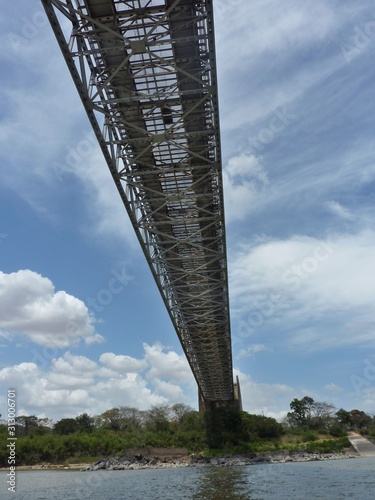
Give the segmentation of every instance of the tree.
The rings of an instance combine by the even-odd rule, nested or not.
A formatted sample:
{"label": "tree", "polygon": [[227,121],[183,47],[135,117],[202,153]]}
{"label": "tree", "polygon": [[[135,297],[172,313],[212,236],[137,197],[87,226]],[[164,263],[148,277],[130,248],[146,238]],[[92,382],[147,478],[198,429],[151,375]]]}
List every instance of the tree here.
{"label": "tree", "polygon": [[366,427],[371,424],[372,419],[371,418],[368,414],[363,411],[357,410],[358,409],[354,409],[350,411],[350,421],[352,426],[358,429],[362,429]]}
{"label": "tree", "polygon": [[316,429],[323,428],[328,428],[332,425],[333,421],[333,413],[335,408],[332,404],[325,402],[315,402],[315,400],[311,406],[311,410],[309,426]]}
{"label": "tree", "polygon": [[311,416],[312,405],[314,404],[314,400],[310,397],[306,396],[300,400],[296,398],[290,403],[290,407],[292,411],[287,414],[287,415],[291,422],[293,422],[298,425],[305,425]]}
{"label": "tree", "polygon": [[87,414],[88,413],[84,413],[79,415],[75,419],[77,423],[77,429],[79,432],[90,433],[93,431],[94,427],[94,419]]}
{"label": "tree", "polygon": [[113,408],[108,410],[103,413],[98,417],[98,421],[100,426],[106,428],[116,431],[120,430],[121,426],[120,417],[120,412],[119,408]]}
{"label": "tree", "polygon": [[164,404],[155,405],[150,408],[146,413],[146,424],[151,430],[156,431],[165,431],[169,429],[169,423],[171,416],[171,406],[166,403],[162,403]]}
{"label": "tree", "polygon": [[144,419],[144,412],[132,407],[121,407],[110,409],[100,415],[97,419],[98,425],[101,427],[108,428],[117,431],[125,430],[130,429],[137,429],[141,427]]}
{"label": "tree", "polygon": [[335,415],[336,415],[337,419],[341,425],[348,427],[351,426],[351,417],[350,412],[347,411],[341,408],[341,409],[338,410]]}
{"label": "tree", "polygon": [[45,424],[47,419],[40,419],[34,415],[28,416],[23,415],[15,418],[16,423],[17,427],[17,434],[19,435],[28,436],[34,434],[44,434],[49,431]]}
{"label": "tree", "polygon": [[76,419],[72,418],[63,418],[55,424],[53,429],[54,433],[61,435],[66,435],[71,434],[77,431],[78,429],[78,425]]}
{"label": "tree", "polygon": [[145,412],[133,407],[122,406],[119,409],[122,425],[122,429],[126,430],[127,429],[137,429],[141,427],[144,422],[145,418]]}
{"label": "tree", "polygon": [[264,438],[274,438],[278,437],[282,435],[283,431],[282,425],[275,420],[274,418],[261,415],[248,414],[248,412],[241,412],[242,425],[247,434],[249,439]]}
{"label": "tree", "polygon": [[173,420],[177,420],[180,423],[182,423],[186,416],[195,410],[186,404],[181,403],[177,403],[173,405],[172,404],[171,411],[173,416]]}
{"label": "tree", "polygon": [[332,422],[332,415],[335,407],[331,404],[326,402],[316,402],[310,397],[306,396],[299,401],[296,397],[290,404],[290,408],[294,411],[287,413],[287,420],[290,425],[307,426],[313,429],[324,428],[328,428]]}

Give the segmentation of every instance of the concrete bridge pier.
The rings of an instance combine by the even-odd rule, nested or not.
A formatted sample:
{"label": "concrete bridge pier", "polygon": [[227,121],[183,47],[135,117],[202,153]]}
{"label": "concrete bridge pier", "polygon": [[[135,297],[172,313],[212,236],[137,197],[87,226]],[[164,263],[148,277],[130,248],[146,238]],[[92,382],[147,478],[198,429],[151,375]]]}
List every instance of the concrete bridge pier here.
{"label": "concrete bridge pier", "polygon": [[242,430],[240,413],[242,410],[242,401],[239,380],[237,375],[234,385],[234,400],[211,401],[205,400],[199,389],[199,411],[204,413],[205,419],[207,437],[208,443],[210,448],[221,448],[229,445],[236,445],[241,438]]}

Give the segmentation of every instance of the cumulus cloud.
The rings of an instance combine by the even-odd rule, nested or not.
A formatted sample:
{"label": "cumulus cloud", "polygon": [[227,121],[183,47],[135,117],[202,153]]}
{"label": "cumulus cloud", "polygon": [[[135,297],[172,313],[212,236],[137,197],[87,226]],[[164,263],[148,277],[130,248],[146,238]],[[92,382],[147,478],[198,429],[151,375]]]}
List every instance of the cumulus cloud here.
{"label": "cumulus cloud", "polygon": [[[257,383],[248,375],[235,368],[234,375],[239,377],[243,405],[244,409],[250,413],[261,415],[262,414],[278,419],[283,418],[287,412],[291,400],[299,394],[295,389],[284,384]],[[283,408],[286,410],[281,410]]]}
{"label": "cumulus cloud", "polygon": [[158,378],[154,378],[156,379],[152,379],[152,383],[155,388],[158,392],[162,394],[166,397],[171,401],[175,402],[179,402],[183,401],[184,396],[182,388],[178,385],[174,384],[170,382],[164,381]]}
{"label": "cumulus cloud", "polygon": [[95,330],[94,324],[95,320],[90,314],[85,304],[79,299],[63,291],[55,291],[53,283],[49,279],[28,269],[8,274],[0,272],[0,327],[10,334],[21,335],[31,340],[36,344],[61,348],[76,344],[82,339],[88,344],[104,340]]}
{"label": "cumulus cloud", "polygon": [[[146,410],[153,405],[169,402],[184,402],[195,405],[197,389],[185,357],[158,343],[154,345],[144,344],[143,357],[139,358],[107,352],[100,356],[97,362],[85,356],[75,355],[68,351],[58,358],[52,359],[49,365],[39,365],[35,362],[21,363],[0,370],[0,383],[6,394],[6,387],[15,387],[19,406],[24,414],[45,415],[56,420],[65,417],[75,416],[80,413],[99,414],[110,408],[120,406],[131,406]],[[0,402],[4,398],[0,395]]]}
{"label": "cumulus cloud", "polygon": [[116,370],[119,372],[138,372],[143,370],[147,365],[146,360],[139,360],[135,358],[129,356],[123,355],[116,355],[112,353],[104,353],[100,356],[99,361],[107,367],[111,369]]}
{"label": "cumulus cloud", "polygon": [[118,406],[132,406],[143,410],[148,408],[153,405],[168,402],[166,398],[152,391],[147,385],[147,381],[139,375],[134,373],[129,373],[122,377],[100,381],[93,387],[92,392],[95,397],[99,408],[106,409]]}
{"label": "cumulus cloud", "polygon": [[[186,362],[183,356],[158,344],[149,346],[145,344],[143,357],[137,360],[141,363],[146,362],[145,366],[140,373],[124,372],[122,365],[117,370],[104,367],[101,361],[96,361],[87,357],[66,352],[61,357],[54,359],[46,370],[31,361],[0,369],[0,387],[4,387],[0,394],[0,405],[6,405],[5,396],[7,386],[16,388],[19,414],[46,416],[56,421],[66,417],[74,417],[81,413],[86,412],[95,416],[111,408],[121,406],[131,406],[145,410],[156,404],[182,402],[196,407],[197,386],[192,382],[192,374],[187,372],[181,377],[179,370],[187,371]],[[256,414],[263,414],[280,420],[285,415],[293,398],[300,398],[308,394],[318,401],[325,400],[318,394],[314,394],[303,388],[280,383],[258,383],[241,370],[234,368],[234,377],[239,376],[244,410]],[[373,392],[369,384],[364,387],[360,395],[353,396],[333,383],[329,383],[323,388],[333,395],[340,393],[352,407],[368,407],[373,400]],[[164,369],[160,369],[160,359],[163,359]],[[118,355],[112,354],[108,359],[116,359]],[[160,374],[150,378],[149,373]]]}
{"label": "cumulus cloud", "polygon": [[73,355],[69,352],[66,352],[62,357],[52,360],[51,365],[52,369],[48,378],[47,385],[47,389],[58,389],[62,388],[69,389],[85,388],[89,387],[93,384],[95,374],[97,370],[97,364],[93,361],[84,356],[79,356]]}
{"label": "cumulus cloud", "polygon": [[86,389],[78,388],[67,388],[70,384],[70,379],[65,386],[58,388],[52,388],[49,384],[49,375],[54,373],[53,370],[49,373],[42,372],[35,363],[22,363],[20,364],[0,370],[0,384],[7,385],[16,388],[18,405],[28,414],[43,413],[56,417],[61,412],[63,417],[67,412],[72,413],[78,412],[82,407],[83,411],[88,408],[93,405],[93,400]]}
{"label": "cumulus cloud", "polygon": [[152,379],[157,378],[161,379],[166,378],[185,383],[191,383],[194,379],[190,368],[185,356],[181,356],[173,351],[164,352],[164,348],[159,342],[151,346],[144,342],[143,346],[145,353],[145,360],[150,368],[147,373],[147,378]]}

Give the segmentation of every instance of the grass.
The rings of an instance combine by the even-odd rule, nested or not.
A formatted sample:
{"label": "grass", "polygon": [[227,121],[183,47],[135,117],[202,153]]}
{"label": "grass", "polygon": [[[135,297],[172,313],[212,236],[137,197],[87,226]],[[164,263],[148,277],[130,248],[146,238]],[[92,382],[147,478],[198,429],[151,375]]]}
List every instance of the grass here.
{"label": "grass", "polygon": [[287,434],[281,437],[281,439],[268,441],[262,440],[252,442],[234,447],[230,447],[222,449],[206,449],[198,454],[203,457],[213,457],[227,454],[232,455],[250,453],[260,454],[278,451],[282,452],[295,453],[301,452],[308,453],[338,453],[343,452],[345,448],[349,448],[351,445],[347,437],[334,438],[329,435],[314,433],[307,436],[303,434],[298,435],[294,434]]}

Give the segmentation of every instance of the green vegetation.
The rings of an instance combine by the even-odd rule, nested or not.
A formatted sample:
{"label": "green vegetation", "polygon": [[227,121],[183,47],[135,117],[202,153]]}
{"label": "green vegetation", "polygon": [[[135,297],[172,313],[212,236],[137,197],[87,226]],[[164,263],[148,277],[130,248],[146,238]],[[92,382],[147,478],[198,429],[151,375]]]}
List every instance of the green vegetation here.
{"label": "green vegetation", "polygon": [[[128,448],[186,447],[189,452],[210,455],[241,453],[263,453],[281,450],[292,452],[304,451],[310,453],[319,453],[339,452],[351,445],[346,437],[347,431],[353,429],[375,440],[375,418],[359,410],[346,411],[342,409],[334,412],[334,407],[327,403],[320,403],[307,396],[300,400],[294,399],[290,405],[291,410],[280,424],[273,418],[241,412],[236,412],[227,408],[218,408],[214,415],[202,414],[183,404],[170,405],[166,404],[153,406],[149,411],[143,411],[128,407],[112,408],[98,416],[94,417],[84,413],[74,418],[64,418],[55,423],[48,419],[41,419],[34,416],[20,416],[16,418],[17,430],[17,464],[58,463],[91,462],[108,456],[123,456]],[[7,450],[3,447],[0,452],[0,466],[7,467]],[[0,438],[5,439],[7,435],[7,428],[4,421],[0,425]]]}
{"label": "green vegetation", "polygon": [[320,434],[328,433],[332,436],[338,438],[346,436],[349,430],[353,430],[362,434],[375,437],[375,416],[371,416],[363,411],[356,409],[349,411],[341,409],[335,412],[334,406],[325,402],[316,402],[310,397],[306,396],[300,400],[295,399],[289,404],[292,411],[287,414],[283,422],[286,427],[293,431],[299,431],[304,428],[307,431],[314,431]]}

